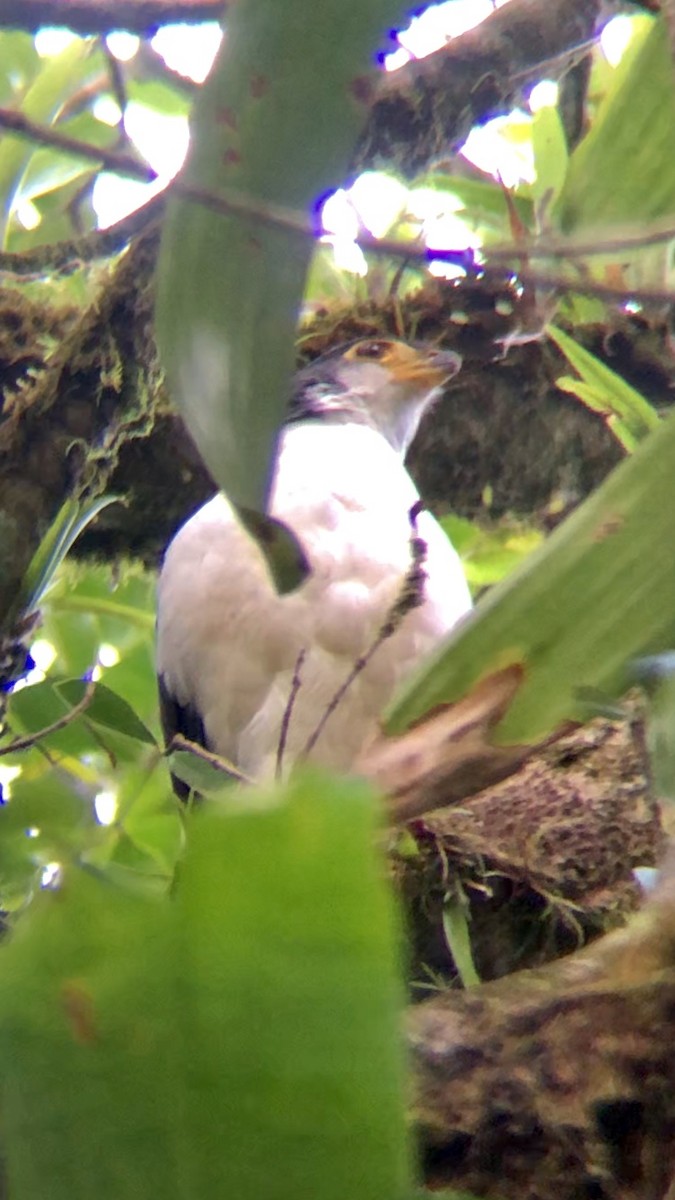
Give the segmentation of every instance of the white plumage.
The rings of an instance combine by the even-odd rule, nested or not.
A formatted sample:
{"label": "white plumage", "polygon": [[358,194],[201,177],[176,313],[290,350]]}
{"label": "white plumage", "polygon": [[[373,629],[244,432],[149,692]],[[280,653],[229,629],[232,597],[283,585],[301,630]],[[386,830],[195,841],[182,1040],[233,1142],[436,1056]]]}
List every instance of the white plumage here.
{"label": "white plumage", "polygon": [[[241,525],[228,501],[220,494],[198,511],[178,533],[167,552],[159,586],[157,662],[162,688],[176,706],[199,714],[207,746],[231,760],[247,775],[262,776],[274,774],[280,735],[300,651],[305,651],[299,687],[292,706],[283,767],[297,760],[356,660],[368,651],[398,596],[411,561],[411,510],[420,498],[402,460],[423,411],[441,380],[449,375],[449,356],[425,350],[426,384],[412,386],[410,364],[423,353],[398,342],[357,343],[323,368],[314,366],[304,400],[296,395],[297,414],[281,435],[269,510],[294,530],[310,563],[310,575],[296,591],[282,596],[277,593],[261,550]],[[424,599],[379,648],[330,715],[310,757],[332,768],[348,769],[397,686],[472,605],[461,565],[447,537],[430,514],[420,513],[416,530],[426,545]],[[371,420],[373,392],[382,400],[383,371],[387,376],[386,420]],[[377,365],[358,347],[384,347]]]}

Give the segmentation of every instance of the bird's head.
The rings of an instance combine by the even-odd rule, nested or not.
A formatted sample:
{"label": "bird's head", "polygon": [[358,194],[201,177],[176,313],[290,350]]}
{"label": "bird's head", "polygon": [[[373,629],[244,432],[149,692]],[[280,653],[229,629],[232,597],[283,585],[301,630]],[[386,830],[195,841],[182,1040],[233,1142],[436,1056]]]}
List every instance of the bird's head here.
{"label": "bird's head", "polygon": [[297,374],[287,418],[288,424],[310,420],[325,420],[337,423],[353,422],[370,426],[380,432],[399,453],[405,453],[413,439],[424,411],[437,396],[444,383],[458,372],[462,361],[455,353],[426,346],[413,346],[396,339],[368,338],[345,345],[314,361]]}

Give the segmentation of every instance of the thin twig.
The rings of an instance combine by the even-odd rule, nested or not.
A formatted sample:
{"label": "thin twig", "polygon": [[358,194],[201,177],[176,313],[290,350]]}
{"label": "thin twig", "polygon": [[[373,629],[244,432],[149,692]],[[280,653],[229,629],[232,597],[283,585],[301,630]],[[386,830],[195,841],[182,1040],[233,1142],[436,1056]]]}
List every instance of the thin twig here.
{"label": "thin twig", "polygon": [[[607,255],[611,253],[620,253],[626,250],[651,246],[671,241],[675,238],[675,224],[671,215],[642,226],[628,225],[613,229],[612,233],[605,237],[600,234],[592,239],[572,236],[563,237],[552,234],[537,237],[536,241],[529,241],[525,247],[528,259],[543,257],[569,259]],[[515,248],[509,243],[496,243],[485,252],[492,259],[500,260],[513,257]]]}
{"label": "thin twig", "polygon": [[[401,259],[403,263],[426,264],[433,261],[453,264],[468,272],[502,280],[512,273],[514,259],[522,265],[517,274],[522,282],[554,290],[574,291],[603,299],[668,303],[675,299],[675,290],[612,286],[586,279],[580,280],[533,270],[522,264],[543,257],[574,261],[583,257],[617,253],[667,242],[675,237],[672,219],[652,223],[646,230],[628,227],[607,237],[586,241],[552,236],[535,241],[499,244],[482,251],[483,261],[479,263],[472,249],[434,249],[395,239],[377,238],[363,229],[357,241],[362,250],[374,255]],[[0,269],[22,277],[49,268],[65,272],[77,263],[114,252],[161,214],[165,196],[192,201],[221,214],[241,217],[306,238],[325,237],[316,219],[311,219],[301,212],[228,189],[216,194],[186,182],[179,175],[161,195],[111,228],[71,242],[36,248],[24,255],[0,254]],[[36,141],[94,160],[113,170],[148,180],[156,178],[154,171],[128,156],[67,137],[50,127],[34,125],[20,114],[0,107],[0,124]]]}
{"label": "thin twig", "polygon": [[[599,299],[612,300],[627,303],[631,301],[648,303],[667,304],[675,301],[675,288],[655,289],[625,286],[613,286],[587,279],[572,280],[569,276],[551,274],[525,269],[518,273],[518,280],[523,283],[528,283],[543,289],[595,297]],[[504,280],[504,269],[485,265],[480,272],[488,280]]]}
{"label": "thin twig", "polygon": [[314,748],[329,719],[359,675],[365,670],[382,644],[393,636],[410,610],[424,603],[423,589],[426,576],[424,570],[427,551],[426,543],[417,534],[417,519],[424,506],[419,500],[410,510],[409,517],[412,531],[410,539],[411,563],[404,577],[400,591],[376,637],[364,654],[355,660],[349,673],[328,704],[318,724],[307,741],[299,758],[307,758]]}
{"label": "thin twig", "polygon": [[254,782],[236,767],[230,761],[207,749],[200,743],[187,738],[183,734],[175,733],[165,752],[165,757],[178,750],[187,751],[229,777],[238,781],[249,784]]}
{"label": "thin twig", "polygon": [[0,758],[22,750],[31,748],[44,738],[66,727],[85,712],[93,700],[96,688],[96,682],[90,679],[87,683],[81,700],[71,708],[61,717],[39,731],[22,737],[18,737],[5,747],[0,748]]}
{"label": "thin twig", "polygon": [[141,163],[132,155],[95,146],[85,141],[70,136],[50,127],[36,124],[20,112],[5,108],[0,108],[0,126],[20,137],[41,145],[52,147],[72,155],[101,164],[108,170],[146,182],[156,181],[157,173],[147,164]]}
{"label": "thin twig", "polygon": [[275,777],[278,781],[282,777],[283,760],[286,747],[292,714],[296,698],[302,684],[301,674],[307,651],[302,647],[296,660],[288,698],[282,720],[276,758]]}

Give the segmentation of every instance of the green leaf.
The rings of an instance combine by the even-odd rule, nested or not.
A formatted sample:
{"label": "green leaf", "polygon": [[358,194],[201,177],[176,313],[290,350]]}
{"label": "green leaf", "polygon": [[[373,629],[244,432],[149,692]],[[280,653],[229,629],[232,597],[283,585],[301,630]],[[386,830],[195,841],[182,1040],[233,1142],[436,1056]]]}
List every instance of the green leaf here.
{"label": "green leaf", "polygon": [[547,211],[564,186],[568,168],[568,155],[567,142],[561,119],[557,107],[547,105],[538,110],[533,116],[531,130],[536,178],[531,187],[532,197]]}
{"label": "green leaf", "polygon": [[[493,180],[465,177],[459,174],[448,174],[433,172],[416,180],[411,190],[413,194],[418,189],[426,188],[456,197],[462,204],[466,220],[474,226],[482,225],[503,237],[510,236],[510,216],[505,187]],[[511,193],[509,199],[518,217],[526,228],[533,228],[533,206],[530,200]]]}
{"label": "green leaf", "polygon": [[[41,147],[34,151],[26,169],[21,188],[21,197],[33,199],[56,190],[73,181],[96,173],[96,164],[79,156],[70,154],[60,149]],[[114,128],[98,120],[88,111],[70,120],[59,124],[59,131],[94,146],[109,147],[114,143],[117,135]]]}
{"label": "green leaf", "polygon": [[[11,727],[22,734],[33,735],[40,734],[66,716],[73,707],[59,692],[52,680],[46,680],[13,692],[9,698],[8,709]],[[40,743],[48,749],[75,756],[85,753],[91,746],[91,735],[79,718],[74,718],[70,723],[40,739]]]}
{"label": "green leaf", "polygon": [[454,893],[445,897],[443,908],[443,928],[446,941],[462,984],[465,989],[480,984],[480,978],[476,970],[472,954],[468,915],[468,903],[463,895]]}
{"label": "green leaf", "polygon": [[542,535],[540,531],[514,519],[505,518],[496,525],[487,528],[454,514],[448,514],[439,521],[461,558],[469,585],[475,591],[497,583],[531,554],[542,541]]}
{"label": "green leaf", "polygon": [[[22,113],[36,123],[50,124],[58,113],[78,82],[83,82],[95,65],[90,58],[93,44],[91,40],[80,39],[72,43],[58,55],[45,61],[41,69],[22,98],[21,107]],[[2,231],[2,243],[6,248],[8,225],[15,202],[18,196],[25,170],[35,150],[34,146],[25,139],[5,133],[0,143],[0,194],[4,199],[4,215],[1,223]]]}
{"label": "green leaf", "polygon": [[[44,776],[34,780],[22,773],[13,783],[11,800],[0,809],[0,843],[4,843],[9,833],[18,832],[24,835],[26,854],[34,855],[37,851],[45,861],[48,856],[53,857],[67,842],[79,844],[85,825],[91,830],[96,827],[91,796],[84,787],[79,793],[73,786],[73,781],[64,773],[52,770],[47,781]],[[27,829],[33,829],[37,834],[29,840],[25,835]]]}
{"label": "green leaf", "polygon": [[28,33],[4,30],[0,34],[0,104],[8,106],[15,102],[17,95],[23,92],[38,72],[42,64],[35,48],[33,39]]}
{"label": "green leaf", "polygon": [[171,753],[167,759],[169,770],[173,774],[190,788],[203,795],[215,794],[231,786],[233,782],[241,778],[241,774],[233,764],[232,773],[228,774],[227,770],[219,768],[189,751],[178,750]]}
{"label": "green leaf", "polygon": [[52,622],[55,626],[67,615],[85,615],[96,620],[101,640],[111,642],[121,649],[135,645],[140,637],[154,636],[155,616],[155,596],[156,578],[149,572],[127,568],[121,573],[99,565],[87,564],[87,568],[67,566],[52,585],[45,606],[45,617],[50,637]]}
{"label": "green leaf", "polygon": [[161,79],[136,79],[132,77],[128,79],[126,91],[128,102],[136,102],[156,111],[164,116],[186,117],[190,109],[190,92],[178,82],[174,85]]}
{"label": "green leaf", "polygon": [[481,679],[509,665],[518,663],[525,674],[519,690],[496,732],[500,743],[529,743],[540,739],[568,719],[584,719],[580,688],[598,688],[615,697],[630,683],[629,660],[640,654],[661,653],[675,643],[675,572],[667,548],[675,542],[675,415],[669,418],[638,447],[633,457],[620,464],[600,488],[515,572],[489,592],[428,666],[413,679],[388,712],[387,727],[395,733],[437,706],[459,700]]}
{"label": "green leaf", "polygon": [[[139,718],[130,704],[108,687],[100,683],[95,683],[93,697],[86,709],[86,719],[104,727],[118,732],[135,740],[151,745],[157,745],[156,739],[144,723]],[[54,684],[57,692],[72,706],[77,705],[83,698],[87,685],[86,681],[73,679]]]}
{"label": "green leaf", "polygon": [[106,507],[119,500],[117,496],[102,496],[89,501],[66,500],[35,552],[24,577],[15,606],[15,612],[31,611],[35,609],[52,581],[56,572],[79,535],[94,518]]}
{"label": "green leaf", "polygon": [[650,432],[658,428],[661,422],[659,415],[649,402],[645,399],[623,379],[568,335],[555,326],[548,326],[546,331],[549,337],[558,347],[581,377],[581,381],[564,376],[556,380],[557,386],[563,391],[575,395],[592,410],[607,416],[607,425],[628,452],[632,452],[637,444]]}
{"label": "green leaf", "polygon": [[[313,246],[311,237],[244,215],[225,215],[190,200],[170,199],[158,270],[157,330],[159,346],[172,393],[214,480],[238,503],[255,511],[264,508],[275,441],[288,397],[294,362],[293,337]],[[407,9],[401,0],[373,0],[367,5],[345,6],[342,0],[324,0],[319,6],[304,0],[251,0],[228,9],[227,32],[214,70],[199,94],[194,111],[191,149],[180,183],[268,210],[280,206],[308,219],[320,196],[343,181],[357,137],[369,113],[365,97],[378,43]]]}
{"label": "green leaf", "polygon": [[0,953],[0,1077],[3,1081],[2,1142],[12,1200],[48,1195],[53,1200],[208,1197],[212,1200],[289,1200],[320,1196],[324,1200],[395,1200],[412,1192],[403,1110],[403,1064],[396,957],[398,939],[381,863],[374,850],[376,823],[370,796],[361,784],[308,775],[285,791],[263,791],[233,812],[207,805],[191,820],[187,853],[171,901],[151,900],[112,885],[91,872],[66,869],[61,891],[41,893]]}
{"label": "green leaf", "polygon": [[659,800],[675,802],[675,650],[667,653],[639,660],[636,664],[635,675],[646,691],[649,702],[647,728],[647,739],[651,769],[651,782],[656,796]]}
{"label": "green leaf", "polygon": [[645,17],[635,22],[638,32],[614,74],[609,88],[589,131],[572,154],[565,184],[552,213],[561,229],[566,232],[637,220],[643,221],[673,212],[675,205],[675,81],[667,31],[664,20]]}

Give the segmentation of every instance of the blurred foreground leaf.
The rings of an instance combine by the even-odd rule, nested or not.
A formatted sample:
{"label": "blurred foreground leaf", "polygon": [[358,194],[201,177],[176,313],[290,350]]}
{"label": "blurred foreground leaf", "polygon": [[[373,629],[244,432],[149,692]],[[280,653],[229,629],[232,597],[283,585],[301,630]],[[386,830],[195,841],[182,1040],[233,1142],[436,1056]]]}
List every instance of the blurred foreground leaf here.
{"label": "blurred foreground leaf", "polygon": [[416,676],[388,712],[387,730],[399,732],[438,705],[460,700],[482,681],[514,664],[522,671],[522,682],[497,730],[499,743],[536,743],[566,720],[584,719],[581,689],[594,687],[613,697],[631,684],[629,661],[640,654],[658,654],[675,644],[675,574],[669,549],[675,541],[675,417],[671,416],[638,447],[633,457],[620,464],[600,488],[518,569],[488,594],[427,667]]}
{"label": "blurred foreground leaf", "polygon": [[[172,394],[214,479],[237,503],[256,511],[264,508],[274,443],[287,401],[294,361],[294,333],[314,241],[305,233],[275,227],[252,215],[226,215],[204,205],[178,198],[170,200],[159,263],[157,314],[158,342]],[[192,121],[192,148],[180,180],[216,196],[235,197],[250,209],[282,206],[308,219],[321,196],[342,183],[356,139],[368,113],[367,98],[375,53],[390,27],[403,18],[407,6],[399,0],[373,0],[367,5],[345,6],[342,0],[324,0],[320,6],[308,0],[247,0],[228,9],[227,35],[211,75],[199,94]]]}
{"label": "blurred foreground leaf", "polygon": [[395,928],[380,865],[373,851],[375,819],[365,787],[309,775],[284,792],[248,793],[234,805],[208,806],[194,816],[175,894],[162,902],[136,896],[88,872],[67,870],[61,891],[42,893],[0,953],[0,1078],[2,1082],[2,1140],[13,1200],[75,1200],[202,1196],[214,1200],[298,1200],[299,1196],[335,1200],[398,1200],[411,1192],[404,1121]]}

